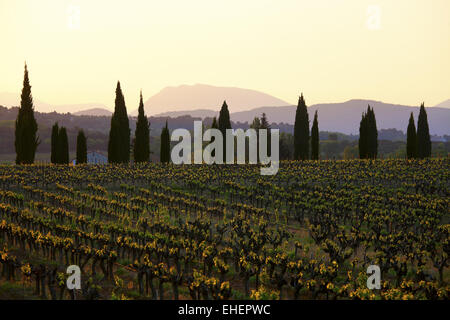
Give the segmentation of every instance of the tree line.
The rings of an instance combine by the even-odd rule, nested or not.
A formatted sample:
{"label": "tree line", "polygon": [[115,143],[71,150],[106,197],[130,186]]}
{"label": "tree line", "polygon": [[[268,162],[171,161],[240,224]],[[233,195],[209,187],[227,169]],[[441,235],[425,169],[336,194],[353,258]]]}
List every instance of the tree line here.
{"label": "tree line", "polygon": [[[131,133],[125,100],[118,80],[116,89],[115,106],[111,121],[108,144],[108,163],[129,163],[131,153],[135,162],[150,162],[150,124],[144,110],[143,96],[141,91],[135,134],[132,141],[130,142]],[[36,150],[40,142],[37,132],[38,127],[34,114],[34,110],[27,65],[25,64],[24,79],[20,106],[15,125],[15,140],[16,164],[30,164],[34,162]],[[293,141],[294,149],[293,160],[320,160],[318,112],[316,110],[311,129],[307,106],[302,93],[299,98],[295,116]],[[417,158],[422,159],[431,156],[431,142],[426,111],[423,102],[420,108],[416,131],[413,114],[411,113],[407,130],[407,159]],[[378,134],[374,110],[369,105],[366,112],[362,114],[360,125],[358,146],[360,159],[376,159],[378,152]],[[59,127],[56,122],[52,127],[51,146],[51,162],[57,164],[69,164],[69,151],[66,127]],[[232,129],[228,105],[224,100],[217,120],[214,116],[212,127],[220,130],[223,136],[223,156],[225,162],[226,156],[226,129]],[[170,162],[170,134],[167,121],[161,133],[160,162],[165,163]],[[87,163],[87,138],[81,129],[77,135],[76,164]],[[250,127],[254,129],[271,129],[265,113],[260,119],[256,117]],[[270,155],[270,134],[268,148]]]}

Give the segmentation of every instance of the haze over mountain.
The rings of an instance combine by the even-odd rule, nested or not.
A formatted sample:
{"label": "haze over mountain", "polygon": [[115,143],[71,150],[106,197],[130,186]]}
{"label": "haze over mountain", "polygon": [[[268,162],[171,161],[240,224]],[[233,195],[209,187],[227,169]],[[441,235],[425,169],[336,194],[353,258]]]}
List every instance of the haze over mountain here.
{"label": "haze over mountain", "polygon": [[[79,113],[79,115],[85,114],[79,112],[87,112],[93,114],[86,114],[87,115],[108,115],[109,108],[103,104],[99,103],[70,104],[58,105],[53,105],[42,101],[33,96],[33,100],[34,106],[36,111],[43,112],[51,112],[55,111],[59,113]],[[7,107],[20,106],[20,93],[1,92],[0,95],[0,105]],[[90,111],[95,109],[97,113],[94,111]]]}
{"label": "haze over mountain", "polygon": [[436,105],[435,107],[446,108],[450,108],[450,99],[446,100],[441,103]]}
{"label": "haze over mountain", "polygon": [[[265,93],[254,90],[245,89],[233,87],[220,87],[202,84],[196,84],[194,85],[182,85],[174,87],[167,87],[163,89],[158,93],[146,100],[144,104],[147,115],[153,115],[158,113],[162,110],[169,111],[177,111],[201,109],[219,109],[225,99],[228,105],[232,105],[235,111],[243,111],[262,106],[273,106],[288,105],[289,103]],[[134,110],[131,114],[136,115],[138,110]]]}
{"label": "haze over mountain", "polygon": [[[392,104],[371,100],[354,99],[341,103],[318,104],[307,107],[311,124],[316,109],[318,111],[319,129],[325,131],[335,131],[350,134],[358,134],[360,119],[361,121],[361,114],[366,111],[368,104],[375,110],[378,129],[387,129],[394,128],[406,132],[410,113],[413,112],[417,124],[419,106],[411,106]],[[255,116],[261,116],[262,113],[266,113],[270,123],[284,123],[293,124],[295,119],[296,106],[261,107],[252,109],[247,111],[234,112],[234,106],[229,104],[230,117],[232,121],[239,122],[251,122]],[[430,129],[430,133],[439,135],[450,134],[450,108],[432,107],[426,107]],[[219,108],[216,111],[212,110],[199,110],[175,112],[166,112],[156,116],[179,116],[187,114],[195,114],[196,117],[207,117],[218,116]]]}
{"label": "haze over mountain", "polygon": [[[229,87],[218,87],[199,84],[164,88],[145,102],[147,116],[170,117],[177,117],[185,115],[202,118],[218,116],[223,100],[227,101],[232,121],[239,122],[252,122],[255,116],[260,116],[264,111],[271,123],[294,123],[296,107],[267,94],[253,90]],[[320,131],[335,131],[350,134],[357,134],[362,113],[367,109],[368,103],[373,107],[376,115],[378,129],[387,129],[394,128],[405,132],[408,124],[409,114],[413,111],[416,122],[418,115],[419,107],[393,104],[372,100],[353,99],[342,103],[330,103],[313,105],[308,107],[311,123],[315,111],[318,110]],[[83,104],[51,105],[34,98],[36,112],[51,112],[56,111],[60,113],[69,112],[76,115],[99,116],[110,116],[112,112],[105,106],[101,104]],[[450,98],[433,107],[426,106],[431,134],[443,135],[450,134]],[[9,93],[0,93],[0,105],[11,107],[19,105],[21,95]],[[130,112],[132,108],[128,104],[128,111],[131,116],[137,116],[137,110]],[[163,113],[155,112],[158,110],[167,110]]]}
{"label": "haze over mountain", "polygon": [[112,111],[102,108],[93,108],[89,109],[83,110],[76,112],[75,112],[72,114],[82,116],[80,115],[89,116],[110,116],[112,115]]}

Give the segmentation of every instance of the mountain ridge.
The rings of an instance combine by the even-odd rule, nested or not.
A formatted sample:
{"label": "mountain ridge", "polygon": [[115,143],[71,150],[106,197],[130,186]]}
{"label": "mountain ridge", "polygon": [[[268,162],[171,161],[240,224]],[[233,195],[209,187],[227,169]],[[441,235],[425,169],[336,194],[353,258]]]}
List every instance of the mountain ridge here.
{"label": "mountain ridge", "polygon": [[[318,111],[320,130],[334,131],[349,134],[357,134],[362,113],[366,111],[368,105],[374,108],[376,116],[378,129],[387,129],[394,128],[406,132],[410,113],[413,112],[416,123],[419,111],[419,106],[410,106],[398,104],[385,103],[377,100],[352,99],[345,102],[337,103],[331,103],[315,104],[308,107],[308,111],[311,123],[315,111]],[[260,107],[245,111],[233,112],[233,106],[229,104],[230,116],[231,120],[235,122],[246,122],[251,123],[255,116],[260,116],[265,113],[270,123],[283,123],[294,124],[296,106],[292,105],[273,107]],[[441,135],[450,134],[450,129],[448,125],[450,122],[450,109],[437,107],[426,107],[431,134],[436,134]],[[202,118],[218,116],[219,111],[208,110],[195,110],[195,116]],[[191,111],[178,111],[174,113],[170,112],[154,115],[157,116],[174,116],[189,115]]]}

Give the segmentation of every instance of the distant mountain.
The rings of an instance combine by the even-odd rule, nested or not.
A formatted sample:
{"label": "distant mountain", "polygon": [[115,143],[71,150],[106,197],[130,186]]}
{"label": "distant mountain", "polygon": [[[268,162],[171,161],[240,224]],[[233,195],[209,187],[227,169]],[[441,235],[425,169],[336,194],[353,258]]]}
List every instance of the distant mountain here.
{"label": "distant mountain", "polygon": [[93,109],[88,109],[72,113],[74,114],[72,115],[76,115],[95,116],[111,116],[112,114],[113,113],[109,110],[102,108],[91,108]]}
{"label": "distant mountain", "polygon": [[[108,107],[102,104],[98,103],[74,104],[56,105],[52,105],[42,101],[33,97],[34,106],[36,111],[41,112],[51,112],[56,111],[59,113],[72,113],[77,112],[81,110],[92,109],[103,109],[108,110]],[[7,107],[20,106],[20,94],[16,93],[4,92],[0,94],[0,105]]]}
{"label": "distant mountain", "polygon": [[[419,111],[419,107],[390,104],[372,100],[360,100],[356,99],[340,103],[316,104],[308,107],[309,116],[311,124],[316,109],[318,111],[319,127],[320,131],[328,131],[341,132],[347,134],[358,134],[361,115],[367,108],[369,104],[375,111],[378,129],[387,129],[394,128],[405,132],[408,124],[409,114],[413,112],[416,123]],[[296,106],[262,107],[240,112],[234,112],[234,107],[230,102],[229,107],[231,120],[235,122],[251,122],[255,116],[260,116],[265,112],[270,123],[282,123],[293,124],[295,119]],[[430,133],[439,135],[450,134],[450,109],[438,107],[427,107],[427,112],[430,129]],[[217,111],[209,110],[196,110],[194,116],[204,118],[214,116],[218,116],[218,108]],[[189,110],[181,112],[176,112],[176,116],[191,114]],[[173,112],[166,112],[164,116],[175,116]]]}
{"label": "distant mountain", "polygon": [[[287,105],[288,103],[265,93],[254,90],[244,89],[232,87],[219,87],[201,84],[183,85],[175,87],[167,87],[144,102],[146,115],[154,115],[158,113],[162,110],[166,112],[203,109],[220,109],[224,100],[237,111],[243,111],[262,106],[272,106]],[[137,115],[137,109],[130,114]]]}
{"label": "distant mountain", "polygon": [[450,99],[446,100],[439,104],[433,107],[444,108],[450,108]]}
{"label": "distant mountain", "polygon": [[203,118],[201,119],[208,118],[217,117],[219,112],[220,111],[216,111],[207,109],[196,109],[198,110],[182,111],[176,111],[159,113],[154,115],[156,117],[177,117],[187,115],[194,117]]}
{"label": "distant mountain", "polygon": [[[339,103],[318,104],[308,107],[308,111],[311,123],[315,111],[318,111],[319,126],[320,130],[333,131],[349,134],[357,134],[359,129],[359,123],[361,119],[361,114],[366,110],[368,105],[372,106],[375,112],[378,129],[385,129],[394,128],[399,130],[406,131],[410,112],[413,112],[416,122],[419,111],[419,107],[391,104],[370,100],[355,100]],[[286,106],[284,107],[267,107],[259,108],[244,112],[232,112],[230,116],[232,121],[251,121],[255,116],[259,116],[264,112],[267,116],[270,122],[282,123],[294,123],[296,106]],[[430,129],[430,133],[439,135],[450,134],[450,109],[433,107],[428,107],[427,112]],[[231,111],[234,109],[230,106]]]}
{"label": "distant mountain", "polygon": [[[271,123],[280,123],[290,124],[294,123],[296,107],[276,98],[258,91],[227,87],[218,87],[199,84],[165,88],[145,102],[147,116],[168,117],[179,117],[185,115],[189,115],[196,118],[211,118],[218,115],[223,100],[227,100],[232,122],[251,122],[255,117],[265,113]],[[409,115],[412,111],[417,122],[419,106],[412,106],[392,104],[371,100],[355,99],[340,103],[317,104],[308,107],[311,124],[316,109],[319,116],[319,130],[324,131],[331,131],[349,134],[358,134],[361,115],[367,108],[368,103],[374,108],[378,129],[387,129],[394,128],[405,132],[408,124]],[[69,112],[77,115],[94,116],[110,116],[111,112],[106,106],[99,104],[50,105],[34,99],[36,111],[43,112],[51,112],[55,110],[60,113],[65,113]],[[450,135],[450,99],[449,99],[433,107],[427,107],[428,120],[431,134],[442,135]],[[0,93],[0,105],[7,106],[18,106],[20,98],[18,94],[6,93]],[[167,110],[159,114],[154,110]],[[137,110],[129,115],[137,115]]]}

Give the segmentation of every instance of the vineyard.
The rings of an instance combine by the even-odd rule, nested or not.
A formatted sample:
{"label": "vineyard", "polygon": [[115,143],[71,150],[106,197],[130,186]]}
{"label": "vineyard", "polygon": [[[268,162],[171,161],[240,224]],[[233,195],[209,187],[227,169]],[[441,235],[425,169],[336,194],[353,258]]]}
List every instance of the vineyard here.
{"label": "vineyard", "polygon": [[[281,162],[279,173],[273,176],[261,176],[257,165],[168,165],[158,164],[128,165],[81,165],[77,166],[53,165],[0,166],[0,299],[39,299],[449,299],[450,213],[449,209],[450,163],[448,159],[411,160],[287,161]],[[82,290],[68,290],[66,286],[68,265],[78,265],[82,271]],[[366,287],[368,265],[379,265],[381,272],[381,290],[371,290]]]}

